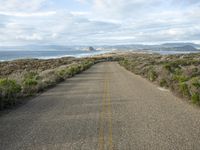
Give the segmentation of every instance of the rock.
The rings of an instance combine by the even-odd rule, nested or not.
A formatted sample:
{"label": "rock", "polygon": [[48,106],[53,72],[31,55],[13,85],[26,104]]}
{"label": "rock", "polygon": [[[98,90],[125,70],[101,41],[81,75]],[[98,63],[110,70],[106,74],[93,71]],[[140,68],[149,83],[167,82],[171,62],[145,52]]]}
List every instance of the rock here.
{"label": "rock", "polygon": [[94,48],[90,46],[88,49],[88,51],[95,51],[95,49]]}

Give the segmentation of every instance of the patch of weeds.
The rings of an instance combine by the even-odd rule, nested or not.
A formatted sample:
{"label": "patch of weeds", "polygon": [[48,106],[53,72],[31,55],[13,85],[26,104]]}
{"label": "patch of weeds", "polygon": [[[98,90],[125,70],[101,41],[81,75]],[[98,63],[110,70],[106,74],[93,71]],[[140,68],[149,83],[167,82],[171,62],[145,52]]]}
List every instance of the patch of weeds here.
{"label": "patch of weeds", "polygon": [[163,65],[163,67],[168,71],[171,73],[173,73],[178,69],[180,69],[179,64],[178,62],[169,62]]}
{"label": "patch of weeds", "polygon": [[188,86],[185,82],[181,82],[180,84],[179,82],[179,89],[182,95],[188,97],[189,98],[191,96],[189,90]]}
{"label": "patch of weeds", "polygon": [[37,73],[33,72],[28,72],[30,73],[25,74],[23,82],[22,81],[23,93],[24,93],[28,95],[35,95],[33,94],[37,92],[37,88],[39,77]]}
{"label": "patch of weeds", "polygon": [[185,82],[189,80],[189,77],[182,75],[174,75],[173,78],[175,81],[181,82]]}
{"label": "patch of weeds", "polygon": [[177,75],[182,75],[183,71],[181,69],[177,68],[174,70],[174,74]]}
{"label": "patch of weeds", "polygon": [[168,71],[171,72],[173,71],[172,67],[168,62],[166,65],[165,63],[163,67]]}
{"label": "patch of weeds", "polygon": [[192,94],[192,98],[191,96],[192,102],[196,104],[200,102],[200,97],[199,93],[196,93]]}
{"label": "patch of weeds", "polygon": [[63,80],[65,80],[68,76],[67,77],[67,73],[66,69],[62,69],[62,70],[57,71],[58,76]]}
{"label": "patch of weeds", "polygon": [[163,87],[168,87],[168,84],[166,80],[165,79],[161,79],[159,83],[160,86]]}
{"label": "patch of weeds", "polygon": [[200,87],[200,78],[193,78],[192,81],[192,85],[196,87],[198,90]]}
{"label": "patch of weeds", "polygon": [[156,80],[158,76],[156,72],[152,69],[151,68],[148,72],[148,77],[150,81],[155,81]]}
{"label": "patch of weeds", "polygon": [[0,109],[2,109],[7,105],[13,105],[15,104],[15,100],[17,96],[20,92],[21,90],[21,86],[18,84],[17,84],[15,80],[5,79],[0,79],[0,97],[1,95],[0,102]]}

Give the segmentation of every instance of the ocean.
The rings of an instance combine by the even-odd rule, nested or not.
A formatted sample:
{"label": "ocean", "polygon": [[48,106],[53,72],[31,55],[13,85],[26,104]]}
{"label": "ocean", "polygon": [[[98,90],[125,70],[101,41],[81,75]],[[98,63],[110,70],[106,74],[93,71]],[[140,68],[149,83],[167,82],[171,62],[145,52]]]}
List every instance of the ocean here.
{"label": "ocean", "polygon": [[35,51],[31,50],[27,51],[23,50],[24,51],[0,51],[0,61],[7,61],[19,59],[28,59],[32,58],[43,59],[57,58],[66,57],[83,57],[95,55],[100,54],[106,53],[109,51],[92,51],[74,50],[61,51],[55,50],[39,50]]}
{"label": "ocean", "polygon": [[[66,57],[78,57],[76,58],[91,56],[99,54],[110,53],[108,52],[113,52],[112,50],[108,51],[109,50],[90,51],[78,50],[73,49],[73,50],[36,50],[20,50],[8,50],[0,51],[0,61],[9,61],[19,59],[28,59],[32,58],[43,59],[57,58]],[[160,51],[149,50],[144,52],[151,53],[158,53],[163,55],[170,54],[177,54],[190,53],[194,53],[198,51],[161,51]],[[124,51],[126,51],[125,49]]]}

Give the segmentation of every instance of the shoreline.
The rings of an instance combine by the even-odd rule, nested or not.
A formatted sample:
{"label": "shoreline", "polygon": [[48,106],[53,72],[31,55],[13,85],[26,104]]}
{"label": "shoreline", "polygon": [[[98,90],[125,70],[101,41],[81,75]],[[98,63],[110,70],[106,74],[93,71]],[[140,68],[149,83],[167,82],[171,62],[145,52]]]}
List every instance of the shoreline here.
{"label": "shoreline", "polygon": [[[14,58],[0,59],[0,62],[13,61],[19,60],[30,59],[46,60],[51,59],[58,59],[68,57],[81,58],[92,57],[96,55],[104,54],[112,52],[113,51],[96,51],[92,52],[86,51],[82,51],[82,53],[76,54],[77,53],[71,54],[66,54],[56,55],[56,54],[53,56],[33,56],[23,57],[23,56],[18,58]],[[7,51],[10,52],[25,52],[23,51]],[[41,51],[44,52],[51,52],[53,51]],[[57,51],[55,51],[52,52],[56,52]],[[2,52],[1,50],[0,53]],[[5,50],[4,52],[6,52]],[[33,52],[32,50],[31,52]],[[40,52],[39,50],[38,52]],[[60,52],[59,50],[58,52]]]}
{"label": "shoreline", "polygon": [[[89,53],[71,54],[67,55],[49,56],[27,57],[16,58],[4,59],[0,59],[0,63],[3,62],[9,62],[21,60],[42,60],[57,59],[73,57],[74,58],[82,58],[95,57],[101,55],[106,55],[111,53],[122,54],[130,54],[134,53],[139,54],[143,53],[146,54],[151,54],[168,55],[174,55],[181,54],[179,55],[190,54],[196,54],[200,53],[200,51],[193,51],[189,52],[183,51],[167,51],[169,52],[162,51],[144,50],[113,50],[109,51],[107,50],[105,51],[97,51]],[[12,51],[15,52],[25,52],[23,51]],[[45,50],[44,52],[46,52]]]}

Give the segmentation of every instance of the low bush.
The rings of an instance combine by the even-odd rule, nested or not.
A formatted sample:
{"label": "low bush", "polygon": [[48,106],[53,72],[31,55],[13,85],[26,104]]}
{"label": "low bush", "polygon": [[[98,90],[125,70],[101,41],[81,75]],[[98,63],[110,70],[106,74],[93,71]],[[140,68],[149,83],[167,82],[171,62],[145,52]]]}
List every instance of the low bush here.
{"label": "low bush", "polygon": [[156,72],[152,69],[151,68],[148,72],[148,79],[151,81],[155,81],[156,80],[158,76]]}
{"label": "low bush", "polygon": [[63,77],[62,79],[61,77],[55,69],[52,69],[44,71],[39,74],[40,79],[37,86],[38,88],[38,92],[41,91],[42,91],[47,88],[50,87],[51,87],[62,81],[63,81]]}
{"label": "low bush", "polygon": [[176,68],[174,71],[174,74],[177,75],[182,75],[183,73],[183,72],[180,68]]}
{"label": "low bush", "polygon": [[57,73],[58,76],[63,80],[67,78],[68,76],[66,69],[61,69],[63,70],[58,70]]}
{"label": "low bush", "polygon": [[0,109],[2,109],[7,106],[10,105],[14,105],[16,101],[16,99],[21,90],[21,86],[18,84],[17,84],[15,80],[5,79],[0,79]]}
{"label": "low bush", "polygon": [[74,64],[65,68],[61,68],[63,69],[57,71],[58,76],[64,80],[75,75],[76,74],[77,74],[87,69],[92,65],[95,64],[91,61],[83,61],[85,62],[81,62],[80,64]]}
{"label": "low bush", "polygon": [[186,96],[186,97],[190,98],[191,94],[190,96],[190,93],[187,83],[183,82],[180,82],[179,85],[179,90],[182,95],[182,96]]}
{"label": "low bush", "polygon": [[189,77],[187,77],[183,75],[174,75],[173,78],[175,81],[180,82],[184,82],[189,80]]}
{"label": "low bush", "polygon": [[194,78],[192,80],[192,85],[199,89],[200,89],[200,78],[198,77]]}
{"label": "low bush", "polygon": [[163,68],[170,72],[174,71],[172,70],[172,66],[168,63],[166,64],[162,67],[165,67]]}
{"label": "low bush", "polygon": [[191,98],[193,103],[197,104],[198,102],[198,105],[200,101],[200,97],[199,93],[195,93],[191,95],[193,96]]}
{"label": "low bush", "polygon": [[28,96],[33,95],[37,92],[37,88],[38,80],[39,78],[38,73],[34,72],[27,72],[29,73],[25,74],[24,79],[22,83],[22,90],[24,94]]}
{"label": "low bush", "polygon": [[168,84],[166,80],[165,79],[161,79],[159,83],[160,86],[163,87],[168,87]]}
{"label": "low bush", "polygon": [[75,75],[75,74],[80,73],[80,67],[81,69],[80,65],[74,65],[68,68],[67,69],[66,71],[70,78],[71,77]]}

